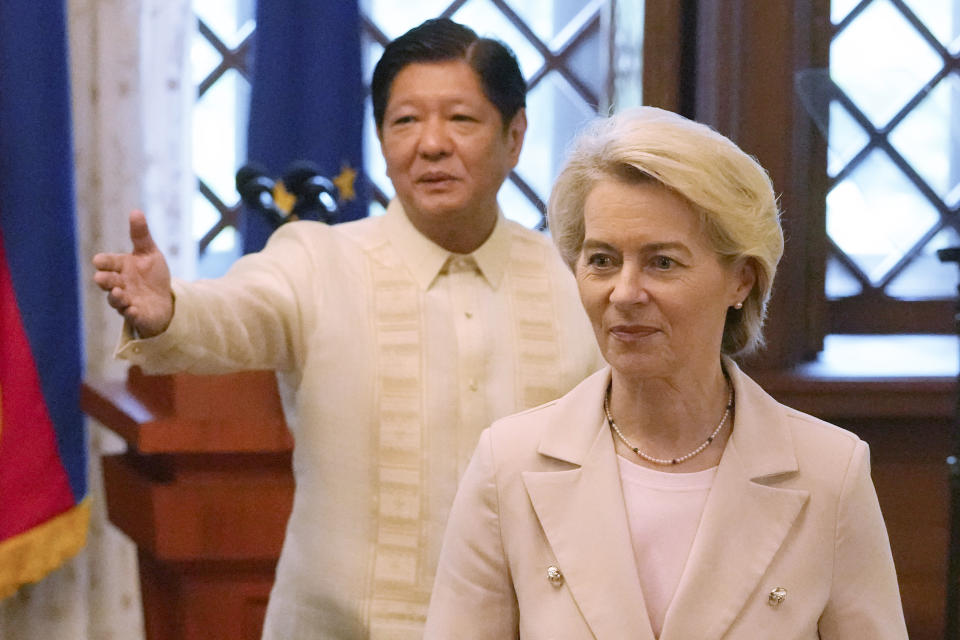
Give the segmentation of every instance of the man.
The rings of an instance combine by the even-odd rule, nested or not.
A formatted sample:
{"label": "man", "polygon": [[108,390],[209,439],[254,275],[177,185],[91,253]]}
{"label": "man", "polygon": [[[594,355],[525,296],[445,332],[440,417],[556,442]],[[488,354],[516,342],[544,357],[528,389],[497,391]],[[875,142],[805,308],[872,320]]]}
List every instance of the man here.
{"label": "man", "polygon": [[388,45],[373,75],[372,90],[377,131],[397,197],[383,216],[331,227],[302,221],[280,227],[262,252],[241,258],[222,279],[192,283],[173,282],[139,212],[131,215],[132,254],[98,254],[95,280],[126,319],[127,332],[117,354],[152,371],[188,370],[197,374],[269,368],[277,370],[289,424],[294,436],[295,500],[267,614],[264,637],[271,640],[350,638],[420,638],[444,527],[459,478],[483,428],[496,418],[558,397],[599,366],[600,359],[572,279],[547,238],[504,219],[495,194],[518,159],[525,132],[524,81],[509,49],[447,19],[428,21]]}

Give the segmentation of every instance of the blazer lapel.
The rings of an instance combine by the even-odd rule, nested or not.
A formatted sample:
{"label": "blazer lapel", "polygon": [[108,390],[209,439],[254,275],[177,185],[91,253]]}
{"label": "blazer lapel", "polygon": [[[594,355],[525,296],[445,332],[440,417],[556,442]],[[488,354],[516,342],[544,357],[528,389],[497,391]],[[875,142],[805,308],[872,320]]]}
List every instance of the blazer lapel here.
{"label": "blazer lapel", "polygon": [[602,396],[610,375],[608,369],[593,375],[557,404],[558,423],[547,430],[539,450],[541,454],[576,465],[569,470],[523,473],[523,479],[532,504],[574,599],[597,640],[621,640],[627,637],[643,640],[654,640],[636,569],[614,447],[602,419]]}
{"label": "blazer lapel", "polygon": [[683,576],[666,616],[660,640],[715,640],[723,636],[747,602],[807,501],[809,492],[764,485],[774,476],[796,472],[798,467],[789,431],[784,420],[783,409],[729,360],[726,365],[734,385],[737,403],[734,430],[723,454]]}

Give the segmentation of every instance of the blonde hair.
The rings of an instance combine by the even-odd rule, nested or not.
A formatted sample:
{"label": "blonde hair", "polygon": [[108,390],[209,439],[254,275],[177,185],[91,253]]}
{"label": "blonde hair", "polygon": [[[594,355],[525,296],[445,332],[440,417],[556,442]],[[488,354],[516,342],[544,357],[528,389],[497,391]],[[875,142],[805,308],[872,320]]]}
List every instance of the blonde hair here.
{"label": "blonde hair", "polygon": [[574,270],[584,239],[584,205],[589,193],[598,182],[612,179],[630,182],[654,181],[669,189],[689,203],[700,216],[702,226],[712,247],[721,257],[731,262],[744,257],[753,263],[757,278],[741,309],[730,309],[727,314],[722,344],[723,353],[733,356],[753,352],[763,343],[762,330],[777,264],[783,254],[783,235],[779,220],[779,209],[769,176],[759,164],[727,138],[710,128],[668,111],[651,107],[636,107],[590,123],[575,139],[569,156],[554,185],[548,204],[548,220],[553,239],[567,265]]}

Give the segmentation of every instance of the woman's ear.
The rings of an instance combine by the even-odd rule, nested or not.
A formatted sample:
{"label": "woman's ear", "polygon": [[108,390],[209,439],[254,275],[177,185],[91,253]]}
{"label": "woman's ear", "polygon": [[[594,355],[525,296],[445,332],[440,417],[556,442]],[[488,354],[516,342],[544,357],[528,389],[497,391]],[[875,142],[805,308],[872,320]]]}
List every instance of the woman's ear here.
{"label": "woman's ear", "polygon": [[734,289],[735,298],[730,306],[733,306],[739,303],[743,303],[750,293],[757,282],[757,272],[755,260],[749,257],[744,257],[737,260],[734,264],[734,276],[736,285]]}

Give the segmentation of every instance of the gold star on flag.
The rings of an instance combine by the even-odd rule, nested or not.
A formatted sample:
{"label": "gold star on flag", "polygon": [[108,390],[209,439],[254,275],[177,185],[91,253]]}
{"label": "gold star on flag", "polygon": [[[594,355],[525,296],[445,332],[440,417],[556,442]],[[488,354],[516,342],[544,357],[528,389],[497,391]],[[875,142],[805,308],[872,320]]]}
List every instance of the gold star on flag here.
{"label": "gold star on flag", "polygon": [[287,214],[289,214],[296,202],[296,198],[294,195],[287,191],[283,182],[279,180],[276,181],[272,190],[272,196],[277,208]]}
{"label": "gold star on flag", "polygon": [[356,196],[354,188],[354,182],[358,173],[347,164],[343,164],[339,175],[332,179],[339,192],[341,201],[344,202],[355,199]]}

